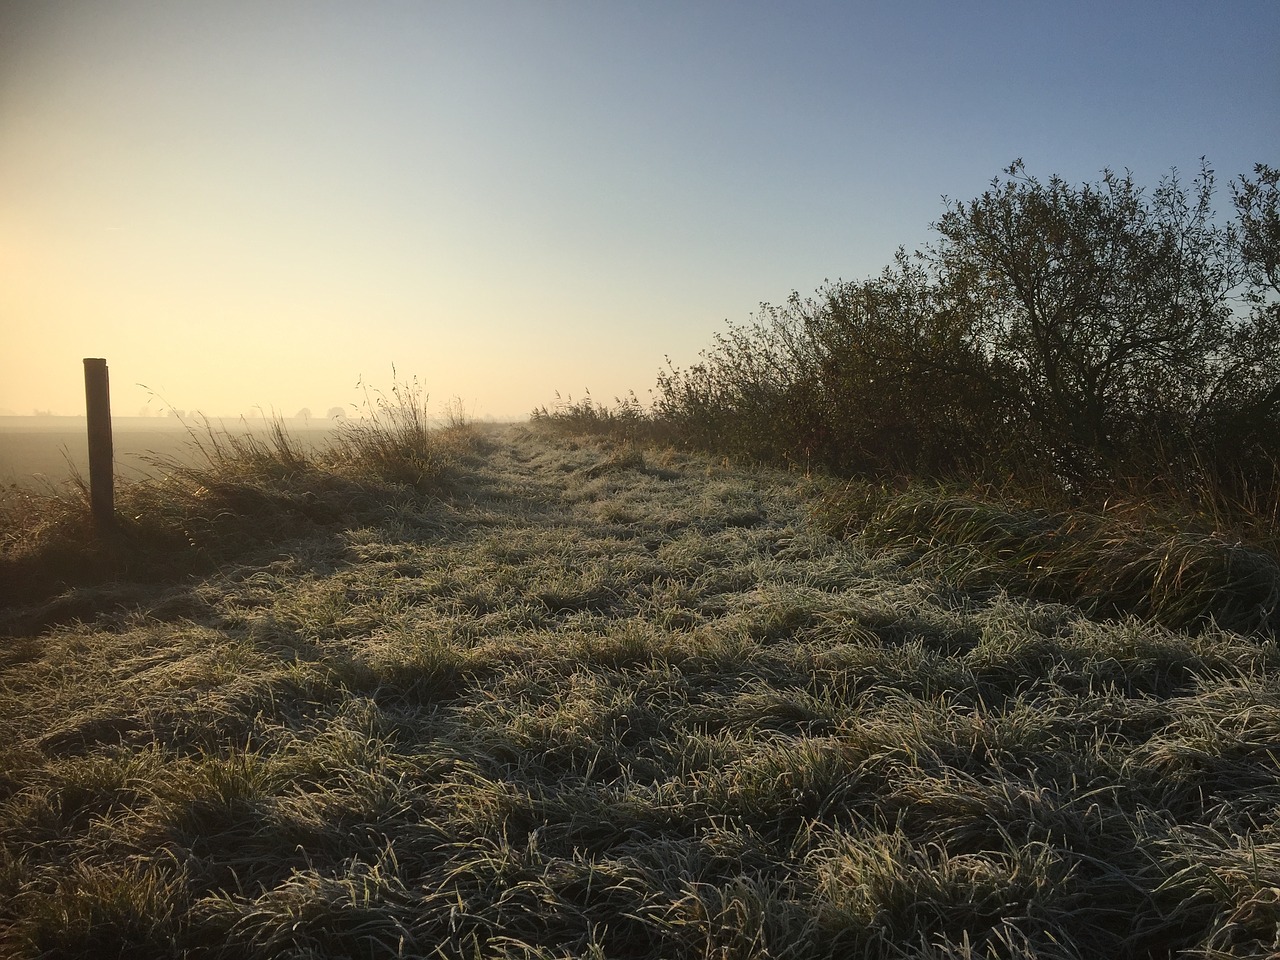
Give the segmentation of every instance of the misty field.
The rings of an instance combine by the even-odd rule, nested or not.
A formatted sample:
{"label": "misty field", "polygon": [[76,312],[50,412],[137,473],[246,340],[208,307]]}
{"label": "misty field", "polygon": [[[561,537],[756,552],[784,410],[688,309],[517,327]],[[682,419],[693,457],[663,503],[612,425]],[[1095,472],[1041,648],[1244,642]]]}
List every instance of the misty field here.
{"label": "misty field", "polygon": [[[94,549],[82,503],[8,502],[4,520],[0,671],[0,954],[17,957],[1245,957],[1280,951],[1280,668],[1273,605],[1228,631],[1215,615],[1273,573],[1259,554],[1244,581],[1222,574],[1197,615],[1116,600],[1028,575],[999,540],[986,556],[938,518],[980,503],[861,487],[669,449],[574,436],[547,422],[501,429],[456,425],[410,449],[386,443],[340,448],[324,461],[279,438],[122,493],[120,540]],[[62,540],[78,542],[92,557],[66,564]],[[1020,514],[986,505],[1008,536]]]}
{"label": "misty field", "polygon": [[[88,477],[87,430],[85,417],[0,416],[0,485],[16,485],[26,488],[56,487],[75,473]],[[206,432],[202,418],[122,417],[113,417],[113,442],[116,472],[121,479],[135,480],[153,473],[152,461],[158,458],[192,459],[193,440]],[[332,431],[332,424],[321,419],[303,420],[294,418],[286,421],[289,431],[296,437],[320,443]],[[230,428],[245,433],[265,433],[271,429],[271,420],[234,420]]]}

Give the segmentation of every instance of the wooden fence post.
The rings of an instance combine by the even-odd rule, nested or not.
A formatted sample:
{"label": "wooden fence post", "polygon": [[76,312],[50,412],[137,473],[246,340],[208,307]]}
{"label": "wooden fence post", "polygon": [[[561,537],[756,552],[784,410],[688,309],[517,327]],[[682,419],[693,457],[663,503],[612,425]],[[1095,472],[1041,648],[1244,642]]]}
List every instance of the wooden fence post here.
{"label": "wooden fence post", "polygon": [[89,460],[90,496],[93,517],[99,527],[105,529],[114,526],[114,500],[113,449],[108,370],[106,359],[86,357],[83,361],[85,380]]}

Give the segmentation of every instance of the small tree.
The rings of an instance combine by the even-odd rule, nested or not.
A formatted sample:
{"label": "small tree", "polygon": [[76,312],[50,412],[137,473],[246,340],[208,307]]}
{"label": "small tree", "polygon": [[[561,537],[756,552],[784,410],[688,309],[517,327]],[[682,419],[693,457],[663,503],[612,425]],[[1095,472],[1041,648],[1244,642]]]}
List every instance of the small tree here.
{"label": "small tree", "polygon": [[1272,294],[1280,293],[1280,170],[1264,164],[1256,164],[1254,170],[1256,180],[1240,174],[1239,184],[1233,184],[1232,190],[1239,223],[1239,240],[1241,254],[1249,281],[1257,294],[1254,300],[1261,301],[1267,287]]}
{"label": "small tree", "polygon": [[1205,409],[1202,446],[1209,450],[1205,460],[1218,466],[1217,484],[1228,487],[1239,486],[1236,496],[1276,495],[1280,482],[1280,298],[1280,171],[1265,164],[1256,164],[1253,180],[1242,174],[1232,188],[1237,220],[1234,235],[1246,284],[1242,298],[1249,315],[1233,326],[1221,355],[1222,373]]}
{"label": "small tree", "polygon": [[992,441],[997,439],[1009,410],[993,387],[992,359],[981,350],[965,317],[948,308],[940,289],[922,263],[899,249],[893,266],[865,282],[832,284],[820,290],[816,299],[790,301],[791,318],[798,332],[797,368],[805,372],[798,383],[818,396],[827,443],[825,463],[841,471],[918,472],[935,475],[979,468],[996,453]]}
{"label": "small tree", "polygon": [[1233,313],[1229,297],[1241,275],[1230,232],[1212,220],[1213,171],[1203,165],[1190,197],[1172,173],[1148,199],[1131,178],[1105,171],[1101,182],[1074,187],[1056,176],[1044,183],[1028,175],[1018,160],[975,201],[950,204],[935,226],[942,239],[929,254],[954,297],[971,319],[990,356],[1016,379],[1003,392],[1018,396],[1026,418],[1055,449],[1062,470],[1082,480],[1114,464],[1137,437],[1188,430],[1220,384],[1232,341]]}

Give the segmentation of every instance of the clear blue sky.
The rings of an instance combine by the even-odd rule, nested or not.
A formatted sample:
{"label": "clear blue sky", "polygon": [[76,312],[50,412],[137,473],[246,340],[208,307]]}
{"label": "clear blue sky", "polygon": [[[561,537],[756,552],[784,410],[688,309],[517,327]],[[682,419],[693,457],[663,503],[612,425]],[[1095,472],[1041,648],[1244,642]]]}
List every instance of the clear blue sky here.
{"label": "clear blue sky", "polygon": [[943,196],[970,199],[1017,156],[1034,175],[1093,181],[1108,166],[1152,186],[1174,166],[1190,180],[1204,154],[1218,171],[1224,214],[1228,180],[1259,162],[1280,163],[1280,3],[1270,0],[1130,2],[509,2],[0,0],[0,413],[83,410],[82,356],[106,356],[118,415],[170,405],[225,417],[260,408],[286,415],[358,402],[357,378],[384,387],[416,375],[436,405],[457,395],[476,416],[521,416],[561,392],[607,399],[633,388],[644,398],[665,358],[690,363],[726,321],[747,322],[757,303],[880,272],[898,245],[924,245]]}

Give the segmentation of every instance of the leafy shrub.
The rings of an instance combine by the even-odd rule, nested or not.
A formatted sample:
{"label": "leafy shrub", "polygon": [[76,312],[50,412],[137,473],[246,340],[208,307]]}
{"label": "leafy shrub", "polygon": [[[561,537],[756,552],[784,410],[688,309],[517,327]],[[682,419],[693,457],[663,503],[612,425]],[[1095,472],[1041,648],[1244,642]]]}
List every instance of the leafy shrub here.
{"label": "leafy shrub", "polygon": [[1280,501],[1280,273],[1280,172],[1261,164],[1232,188],[1237,222],[1223,226],[1213,218],[1214,172],[1205,164],[1188,192],[1173,173],[1149,195],[1130,178],[1106,171],[1099,183],[1074,186],[1056,177],[1041,183],[1017,161],[973,202],[946,202],[935,245],[911,255],[902,250],[879,278],[826,284],[808,299],[794,293],[781,307],[765,303],[749,324],[729,326],[693,366],[660,372],[651,417],[689,446],[847,475],[949,477],[1002,481],[1011,477],[1097,500],[1142,478],[1166,477],[1170,488],[1208,490],[1212,499],[1272,508]]}

